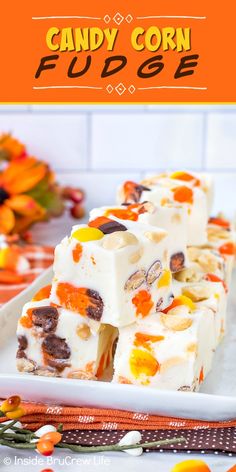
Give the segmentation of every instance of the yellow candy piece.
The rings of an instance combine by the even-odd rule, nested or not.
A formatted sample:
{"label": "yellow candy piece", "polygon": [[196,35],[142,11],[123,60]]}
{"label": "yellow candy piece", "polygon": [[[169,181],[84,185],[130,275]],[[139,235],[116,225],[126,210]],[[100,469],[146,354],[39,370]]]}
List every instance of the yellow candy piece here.
{"label": "yellow candy piece", "polygon": [[196,308],[196,306],[194,302],[188,297],[184,295],[181,295],[177,297],[177,301],[178,300],[181,302],[178,304],[187,306],[190,310],[190,311],[194,311]]}
{"label": "yellow candy piece", "polygon": [[157,284],[158,288],[159,288],[170,285],[172,278],[172,276],[171,271],[167,270],[164,270],[161,276],[158,280]]}
{"label": "yellow candy piece", "polygon": [[171,472],[211,472],[210,469],[204,461],[200,460],[185,460],[187,461],[179,462],[181,463],[175,465],[171,470]]}
{"label": "yellow candy piece", "polygon": [[1,269],[5,268],[6,258],[7,253],[9,249],[10,248],[5,247],[5,248],[0,249],[0,269]]}
{"label": "yellow candy piece", "polygon": [[130,369],[135,378],[137,378],[141,375],[143,374],[147,376],[154,376],[157,372],[159,369],[159,364],[155,358],[148,352],[144,350],[140,349],[133,349],[131,353],[130,360],[129,359]]}
{"label": "yellow candy piece", "polygon": [[72,233],[72,237],[76,239],[80,242],[88,242],[90,241],[102,239],[104,237],[104,233],[98,229],[97,228],[89,227],[84,227],[76,230]]}
{"label": "yellow candy piece", "polygon": [[183,171],[176,171],[172,173],[172,175],[171,173],[169,177],[172,179],[178,179],[179,177],[181,178],[185,172]]}

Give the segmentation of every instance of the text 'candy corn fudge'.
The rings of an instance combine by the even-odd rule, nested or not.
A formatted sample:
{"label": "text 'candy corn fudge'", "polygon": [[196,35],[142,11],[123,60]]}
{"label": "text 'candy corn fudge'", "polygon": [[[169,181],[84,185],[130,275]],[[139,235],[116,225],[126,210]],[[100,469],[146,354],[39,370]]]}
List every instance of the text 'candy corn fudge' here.
{"label": "text 'candy corn fudge'", "polygon": [[186,208],[188,217],[187,220],[187,245],[201,245],[206,243],[207,239],[207,235],[206,231],[208,216],[208,199],[206,194],[195,179],[193,181],[194,183],[164,175],[151,177],[140,183],[125,181],[118,191],[118,196],[117,200],[119,204],[135,203],[148,201],[154,203],[157,207],[162,206],[164,207],[174,203]]}
{"label": "text 'candy corn fudge'", "polygon": [[118,206],[104,207],[93,209],[90,213],[90,224],[99,228],[105,222],[104,218],[109,218],[122,223],[122,219],[125,225],[139,225],[140,223],[143,225],[151,225],[158,228],[162,228],[168,232],[168,241],[170,256],[170,270],[173,272],[177,272],[182,269],[187,265],[187,209],[175,204],[163,207],[161,206],[157,207],[151,202],[143,202],[145,203],[128,204],[125,206]]}
{"label": "text 'candy corn fudge'", "polygon": [[125,225],[113,220],[105,220],[104,224],[98,228],[80,225],[73,228],[70,237],[64,238],[60,244],[56,247],[54,265],[54,278],[52,284],[51,301],[65,308],[79,313],[83,316],[104,323],[108,323],[115,327],[128,325],[140,317],[144,318],[153,312],[157,312],[169,305],[172,297],[172,277],[169,267],[169,254],[168,233],[161,229],[146,225],[138,227],[134,225],[132,230]]}
{"label": "text 'candy corn fudge'", "polygon": [[31,372],[37,375],[55,376],[82,379],[93,379],[100,378],[112,360],[113,345],[116,338],[116,330],[108,325],[103,325],[85,318],[79,314],[51,304],[50,299],[44,299],[30,302],[25,305],[21,316],[18,322],[17,334],[18,338],[17,365],[18,370],[22,372]]}
{"label": "text 'candy corn fudge'", "polygon": [[168,311],[164,313],[154,314],[146,320],[139,320],[134,324],[119,329],[119,336],[114,361],[114,373],[113,382],[148,386],[160,389],[192,391],[196,391],[211,368],[214,349],[214,313],[206,307],[197,308],[191,300],[182,296],[181,304],[172,305]]}

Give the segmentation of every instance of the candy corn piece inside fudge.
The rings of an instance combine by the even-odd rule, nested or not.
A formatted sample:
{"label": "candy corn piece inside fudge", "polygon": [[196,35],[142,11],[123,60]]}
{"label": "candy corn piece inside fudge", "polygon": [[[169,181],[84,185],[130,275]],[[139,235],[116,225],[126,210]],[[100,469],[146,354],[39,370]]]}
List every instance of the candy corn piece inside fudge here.
{"label": "candy corn piece inside fudge", "polygon": [[[30,372],[37,375],[54,376],[82,379],[94,379],[101,378],[111,362],[112,358],[113,346],[117,336],[116,329],[109,325],[105,325],[79,314],[61,307],[53,305],[49,299],[41,299],[40,294],[36,294],[35,301],[30,302],[25,305],[21,316],[18,323],[17,334],[18,340],[17,363],[17,367],[20,372]],[[42,294],[47,292],[47,288],[41,291]]]}

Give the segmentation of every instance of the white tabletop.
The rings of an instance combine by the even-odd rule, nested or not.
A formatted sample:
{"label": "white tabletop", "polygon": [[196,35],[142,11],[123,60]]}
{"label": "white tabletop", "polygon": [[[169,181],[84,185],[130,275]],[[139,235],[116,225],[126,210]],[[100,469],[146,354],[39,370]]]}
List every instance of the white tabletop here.
{"label": "white tabletop", "polygon": [[[236,458],[217,455],[204,455],[161,453],[147,453],[135,458],[125,453],[76,454],[69,451],[56,451],[50,458],[45,458],[35,452],[25,451],[19,451],[0,446],[0,470],[8,472],[16,471],[17,466],[17,472],[25,472],[33,466],[35,472],[40,472],[46,468],[51,468],[53,472],[64,471],[74,471],[79,470],[88,472],[96,470],[105,472],[107,470],[117,472],[124,470],[128,472],[143,472],[146,465],[148,472],[170,472],[172,467],[179,462],[188,459],[201,459],[205,461],[213,472],[227,472],[232,466],[236,464]],[[68,217],[58,219],[54,219],[48,224],[41,223],[34,227],[33,232],[35,242],[54,245],[64,236],[68,233],[72,225],[78,222]]]}

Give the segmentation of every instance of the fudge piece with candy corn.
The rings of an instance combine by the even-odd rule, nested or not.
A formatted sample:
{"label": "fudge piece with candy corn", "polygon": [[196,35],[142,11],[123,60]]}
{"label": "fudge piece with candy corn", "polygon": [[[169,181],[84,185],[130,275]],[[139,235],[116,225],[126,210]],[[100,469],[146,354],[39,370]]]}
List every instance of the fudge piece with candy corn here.
{"label": "fudge piece with candy corn", "polygon": [[224,285],[219,281],[210,280],[204,280],[199,282],[191,283],[181,282],[174,280],[173,283],[173,291],[176,298],[183,296],[191,299],[194,304],[196,309],[201,309],[202,306],[212,310],[213,315],[214,333],[214,347],[216,348],[224,336],[225,330],[227,300],[227,294]]}
{"label": "fudge piece with candy corn", "polygon": [[208,217],[208,202],[206,194],[198,185],[193,185],[188,181],[178,180],[165,175],[157,178],[156,177],[147,179],[139,184],[134,182],[128,181],[121,186],[118,192],[118,198],[117,200],[119,204],[135,203],[148,201],[153,203],[158,207],[165,207],[173,204],[177,204],[187,209],[187,245],[199,245],[206,244],[207,240],[206,230]]}
{"label": "fudge piece with candy corn", "polygon": [[65,308],[79,313],[83,316],[118,327],[130,324],[140,317],[144,317],[169,305],[172,294],[171,282],[172,278],[170,269],[168,233],[161,229],[146,225],[135,225],[131,228],[125,221],[120,222],[108,219],[98,228],[80,225],[73,228],[70,236],[63,239],[55,249],[54,272],[55,276],[52,283],[51,301]]}
{"label": "fudge piece with candy corn", "polygon": [[[82,379],[93,379],[100,378],[112,360],[113,345],[117,337],[116,329],[108,325],[103,325],[79,314],[58,306],[53,306],[48,298],[30,302],[25,305],[21,316],[18,322],[17,334],[19,347],[17,353],[17,367],[20,372],[30,372],[37,375],[53,376]],[[40,298],[39,295],[34,298]]]}
{"label": "fudge piece with candy corn", "polygon": [[152,202],[143,202],[145,203],[128,204],[125,206],[115,206],[96,208],[90,212],[90,221],[89,225],[94,227],[101,228],[106,219],[111,219],[124,224],[129,225],[129,221],[133,226],[133,222],[151,225],[155,227],[163,228],[164,230],[168,231],[168,235],[170,255],[170,268],[173,273],[184,268],[187,264],[187,258],[186,254],[187,246],[187,209],[182,207],[177,204],[171,204],[167,206],[162,206],[156,207]]}
{"label": "fudge piece with candy corn", "polygon": [[181,171],[167,172],[159,174],[149,177],[145,178],[143,182],[145,184],[149,184],[150,181],[152,186],[153,183],[158,183],[159,180],[165,179],[171,179],[179,182],[183,184],[186,184],[193,188],[194,187],[199,187],[205,194],[207,199],[207,203],[208,211],[210,212],[213,204],[214,190],[213,178],[209,175],[211,174],[190,172],[179,170]]}
{"label": "fudge piece with candy corn", "polygon": [[188,297],[182,295],[175,298],[170,306],[164,312],[152,315],[144,320],[139,319],[136,323],[119,329],[119,334],[117,347],[114,360],[114,371],[113,382],[149,386],[159,389],[193,391],[198,390],[201,383],[211,368],[215,343],[214,334],[214,314],[212,310],[204,306],[199,307]]}

